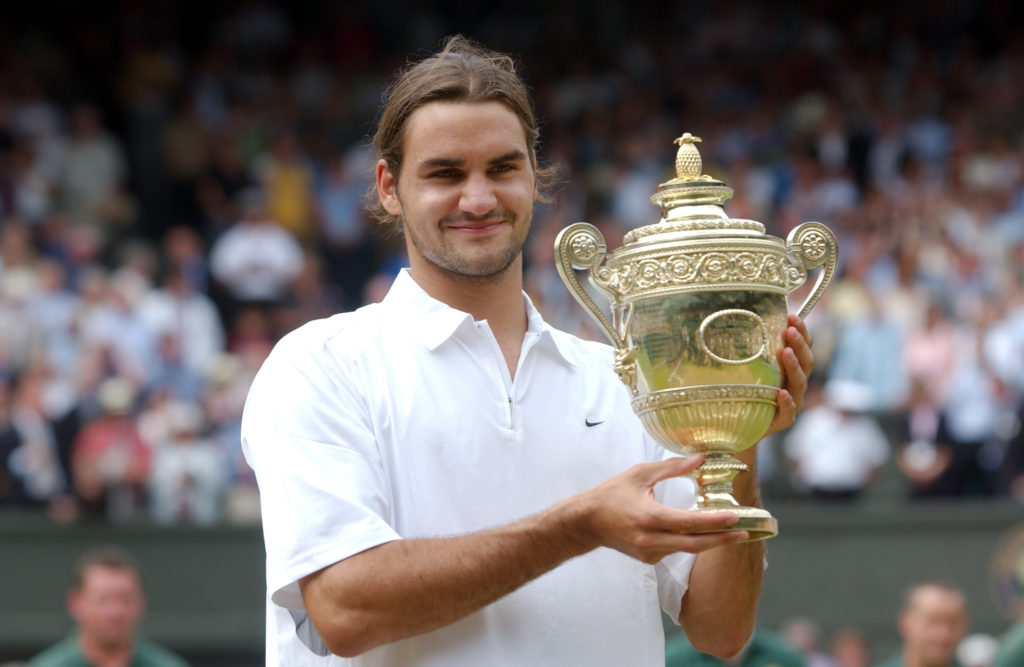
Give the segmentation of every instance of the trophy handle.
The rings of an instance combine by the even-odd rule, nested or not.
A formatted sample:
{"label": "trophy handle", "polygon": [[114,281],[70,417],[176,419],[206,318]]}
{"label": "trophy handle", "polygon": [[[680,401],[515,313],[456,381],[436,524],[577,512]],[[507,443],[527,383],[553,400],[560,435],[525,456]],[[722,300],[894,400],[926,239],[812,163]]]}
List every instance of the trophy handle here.
{"label": "trophy handle", "polygon": [[793,275],[795,279],[788,291],[793,291],[806,280],[806,272],[821,265],[822,269],[818,276],[813,291],[807,298],[798,312],[799,318],[805,318],[823,294],[835,275],[838,258],[838,244],[834,235],[825,225],[817,222],[805,222],[792,230],[786,240],[787,254],[797,263]]}
{"label": "trophy handle", "polygon": [[[699,328],[698,339],[702,351],[717,362],[728,365],[742,365],[758,359],[770,346],[770,339],[765,321],[757,314],[751,311],[743,309],[723,309],[709,315],[703,320]],[[729,315],[744,316],[754,320],[760,327],[762,334],[762,346],[756,353],[746,358],[735,360],[722,357],[715,353],[708,347],[705,336],[707,327],[715,320],[720,317]]]}
{"label": "trophy handle", "polygon": [[556,238],[554,244],[556,267],[560,276],[572,295],[588,312],[620,353],[624,353],[626,349],[624,338],[582,287],[575,275],[575,269],[588,269],[593,277],[597,266],[602,262],[606,254],[607,247],[603,236],[597,228],[587,222],[577,222],[563,229]]}

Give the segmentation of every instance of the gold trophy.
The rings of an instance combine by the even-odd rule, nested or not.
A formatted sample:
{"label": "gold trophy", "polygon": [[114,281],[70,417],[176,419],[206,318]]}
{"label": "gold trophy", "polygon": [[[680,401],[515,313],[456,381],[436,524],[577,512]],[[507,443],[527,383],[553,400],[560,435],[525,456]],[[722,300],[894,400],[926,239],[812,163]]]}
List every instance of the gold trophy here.
{"label": "gold trophy", "polygon": [[[732,478],[749,468],[732,455],[753,446],[764,436],[777,408],[776,389],[782,386],[783,372],[778,361],[788,314],[787,296],[807,281],[809,270],[821,267],[816,283],[797,313],[803,319],[817,302],[835,274],[839,248],[831,231],[819,222],[805,222],[794,229],[785,240],[765,234],[765,226],[757,221],[728,218],[723,206],[734,190],[701,172],[701,159],[695,143],[701,140],[686,133],[677,139],[676,177],[661,185],[650,200],[661,209],[661,221],[626,233],[622,247],[606,258],[605,238],[595,226],[580,221],[563,229],[555,240],[556,265],[561,277],[575,298],[585,307],[615,347],[615,370],[634,395],[632,406],[650,435],[667,449],[680,454],[703,453],[706,460],[692,474],[697,485],[697,511],[733,511],[740,517],[734,529],[749,530],[752,541],[777,535],[777,520],[762,508],[741,506],[732,495]],[[591,282],[610,297],[610,320],[579,283],[574,270],[588,269]]]}

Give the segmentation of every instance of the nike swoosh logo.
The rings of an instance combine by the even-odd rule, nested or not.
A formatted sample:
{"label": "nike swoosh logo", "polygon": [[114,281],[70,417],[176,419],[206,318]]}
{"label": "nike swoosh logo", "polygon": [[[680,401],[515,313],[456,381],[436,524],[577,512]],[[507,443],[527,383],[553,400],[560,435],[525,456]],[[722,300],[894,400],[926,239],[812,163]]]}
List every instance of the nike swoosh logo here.
{"label": "nike swoosh logo", "polygon": [[585,419],[585,425],[588,427],[593,427],[598,425],[604,423],[604,421],[591,422],[589,419]]}

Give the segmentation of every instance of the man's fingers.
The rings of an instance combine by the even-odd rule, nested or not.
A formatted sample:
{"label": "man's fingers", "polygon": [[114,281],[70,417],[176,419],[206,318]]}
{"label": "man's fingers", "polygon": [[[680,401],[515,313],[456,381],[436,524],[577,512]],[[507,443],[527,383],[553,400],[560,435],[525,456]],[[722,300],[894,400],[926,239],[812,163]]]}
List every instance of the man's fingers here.
{"label": "man's fingers", "polygon": [[809,375],[813,368],[814,362],[813,352],[806,336],[802,334],[798,328],[790,326],[786,331],[786,341],[788,349],[792,350],[796,360],[804,373]]}
{"label": "man's fingers", "polygon": [[641,477],[645,485],[652,486],[663,480],[688,474],[697,468],[705,460],[702,454],[683,457],[673,457],[660,461],[636,466],[637,472]]}
{"label": "man's fingers", "polygon": [[783,349],[782,360],[785,369],[786,379],[784,389],[792,396],[796,403],[798,410],[802,405],[802,399],[807,387],[808,379],[808,373],[803,366],[797,357],[796,352],[790,348]]}
{"label": "man's fingers", "polygon": [[794,314],[789,314],[787,320],[787,325],[796,329],[808,346],[813,346],[813,340],[805,321],[801,318]]}
{"label": "man's fingers", "polygon": [[749,539],[749,532],[740,530],[718,530],[698,533],[684,533],[666,532],[651,536],[637,555],[647,562],[656,562],[665,556],[672,553],[683,552],[694,554],[721,546],[745,541]]}

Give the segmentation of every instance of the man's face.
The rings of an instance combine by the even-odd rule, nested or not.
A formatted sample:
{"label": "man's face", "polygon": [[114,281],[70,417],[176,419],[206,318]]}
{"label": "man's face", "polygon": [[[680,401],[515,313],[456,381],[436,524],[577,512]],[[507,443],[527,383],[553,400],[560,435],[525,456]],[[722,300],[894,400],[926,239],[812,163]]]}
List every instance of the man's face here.
{"label": "man's face", "polygon": [[407,120],[403,147],[404,159],[397,179],[382,159],[377,168],[378,193],[386,211],[402,219],[413,274],[433,274],[442,278],[491,278],[503,274],[519,257],[529,229],[536,192],[534,166],[519,119],[509,108],[498,102],[471,103],[432,102],[419,107]]}
{"label": "man's face", "polygon": [[907,609],[901,614],[900,629],[904,639],[906,652],[917,657],[920,664],[929,667],[948,667],[952,663],[957,646],[967,631],[967,617],[963,594],[934,586],[925,586],[914,592]]}
{"label": "man's face", "polygon": [[118,648],[132,644],[137,626],[143,612],[144,605],[140,582],[136,573],[130,570],[96,565],[86,568],[81,588],[70,593],[68,600],[69,611],[77,626],[80,635],[106,648]]}

